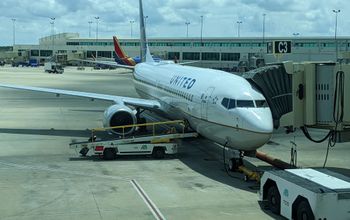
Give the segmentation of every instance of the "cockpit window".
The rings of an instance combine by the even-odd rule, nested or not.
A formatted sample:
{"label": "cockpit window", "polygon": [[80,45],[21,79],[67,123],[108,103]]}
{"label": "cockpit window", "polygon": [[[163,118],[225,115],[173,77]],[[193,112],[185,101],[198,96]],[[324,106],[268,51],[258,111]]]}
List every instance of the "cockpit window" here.
{"label": "cockpit window", "polygon": [[263,108],[268,107],[268,104],[266,100],[255,100],[257,108]]}
{"label": "cockpit window", "polygon": [[221,103],[226,109],[232,109],[236,107],[236,100],[234,99],[224,98]]}
{"label": "cockpit window", "polygon": [[232,99],[231,98],[229,104],[228,109],[232,109],[236,107],[236,100]]}
{"label": "cockpit window", "polygon": [[237,107],[255,108],[253,107],[255,107],[254,104],[253,100],[237,100]]}

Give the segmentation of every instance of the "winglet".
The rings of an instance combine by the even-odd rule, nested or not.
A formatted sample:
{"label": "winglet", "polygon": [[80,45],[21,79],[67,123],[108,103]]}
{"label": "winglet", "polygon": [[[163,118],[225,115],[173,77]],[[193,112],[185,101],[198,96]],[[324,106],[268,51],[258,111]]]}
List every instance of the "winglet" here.
{"label": "winglet", "polygon": [[141,42],[140,47],[141,45],[140,52],[141,62],[154,62],[154,61],[150,53],[147,41],[145,27],[145,19],[143,13],[143,9],[142,0],[139,0],[139,6],[140,24],[140,32]]}

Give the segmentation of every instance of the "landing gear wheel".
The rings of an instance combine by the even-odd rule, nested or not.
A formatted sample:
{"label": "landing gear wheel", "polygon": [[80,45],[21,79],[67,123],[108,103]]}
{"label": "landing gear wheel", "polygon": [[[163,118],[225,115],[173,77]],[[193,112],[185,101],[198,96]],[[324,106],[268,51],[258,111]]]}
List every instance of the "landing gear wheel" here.
{"label": "landing gear wheel", "polygon": [[273,213],[280,215],[280,208],[281,198],[277,187],[276,186],[272,186],[268,189],[267,194],[268,205],[270,209]]}
{"label": "landing gear wheel", "polygon": [[229,170],[232,171],[236,171],[238,167],[237,163],[237,159],[233,158],[232,157],[229,161],[228,166],[229,166]]}
{"label": "landing gear wheel", "polygon": [[304,220],[314,220],[314,216],[309,204],[307,203],[309,202],[305,201],[306,200],[300,202],[297,208],[297,219]]}
{"label": "landing gear wheel", "polygon": [[242,166],[243,164],[243,159],[241,158],[232,158],[230,159],[228,164],[229,168],[230,171],[234,171],[238,170],[239,166]]}
{"label": "landing gear wheel", "polygon": [[152,154],[154,158],[159,159],[163,159],[165,157],[165,153],[164,148],[158,147],[159,148],[154,148],[153,152]]}
{"label": "landing gear wheel", "polygon": [[106,148],[103,153],[103,159],[108,160],[114,160],[116,157],[116,150],[113,148]]}

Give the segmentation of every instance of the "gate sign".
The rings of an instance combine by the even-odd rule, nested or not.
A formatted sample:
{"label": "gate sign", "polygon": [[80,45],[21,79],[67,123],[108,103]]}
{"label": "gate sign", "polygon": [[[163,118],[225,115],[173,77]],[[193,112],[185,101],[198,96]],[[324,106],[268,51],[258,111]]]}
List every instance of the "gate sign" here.
{"label": "gate sign", "polygon": [[274,41],[274,53],[276,54],[291,53],[291,41]]}

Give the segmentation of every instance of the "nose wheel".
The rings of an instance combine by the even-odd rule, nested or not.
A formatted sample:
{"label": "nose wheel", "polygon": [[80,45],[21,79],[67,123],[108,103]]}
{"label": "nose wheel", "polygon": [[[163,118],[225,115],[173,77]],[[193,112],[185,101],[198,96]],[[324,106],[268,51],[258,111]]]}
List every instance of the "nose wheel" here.
{"label": "nose wheel", "polygon": [[242,166],[243,164],[243,157],[239,157],[241,158],[231,158],[229,161],[228,166],[230,171],[237,171],[239,166]]}

